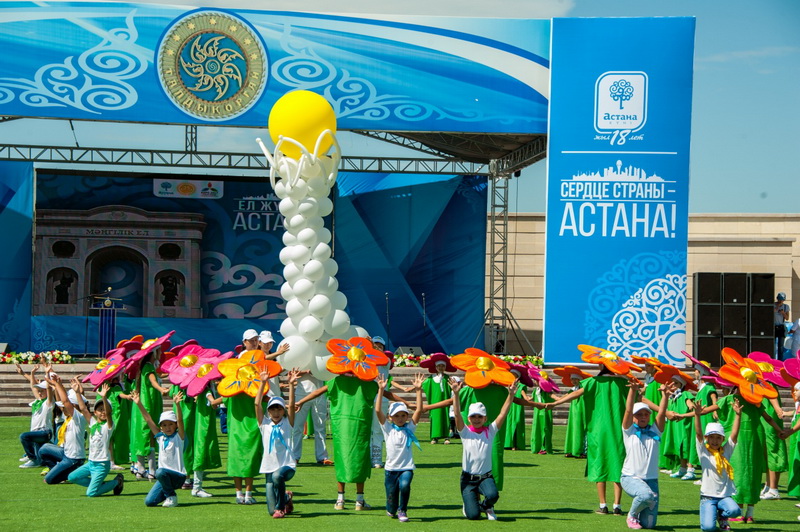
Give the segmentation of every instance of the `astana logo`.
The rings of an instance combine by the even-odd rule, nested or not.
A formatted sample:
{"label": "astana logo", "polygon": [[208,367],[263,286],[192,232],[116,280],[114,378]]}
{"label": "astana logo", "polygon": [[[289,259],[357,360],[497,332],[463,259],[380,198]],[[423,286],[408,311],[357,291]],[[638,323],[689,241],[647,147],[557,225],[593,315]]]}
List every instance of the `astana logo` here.
{"label": "astana logo", "polygon": [[619,102],[619,109],[623,110],[623,102],[630,100],[634,93],[634,89],[631,83],[624,79],[621,79],[614,82],[609,89],[609,93],[612,100]]}
{"label": "astana logo", "polygon": [[267,73],[266,54],[259,36],[242,20],[230,14],[213,11],[199,11],[179,19],[168,29],[159,47],[158,60],[160,78],[163,88],[176,106],[193,117],[211,121],[222,121],[231,119],[247,111],[258,101],[266,83]]}

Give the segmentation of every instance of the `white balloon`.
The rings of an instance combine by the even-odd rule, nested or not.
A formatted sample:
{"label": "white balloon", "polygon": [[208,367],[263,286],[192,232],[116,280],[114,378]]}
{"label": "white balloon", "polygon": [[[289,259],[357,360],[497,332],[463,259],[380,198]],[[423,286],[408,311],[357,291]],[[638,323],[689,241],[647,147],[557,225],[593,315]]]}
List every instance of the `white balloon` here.
{"label": "white balloon", "polygon": [[338,281],[334,278],[326,275],[321,279],[314,283],[315,287],[315,292],[322,295],[331,296],[337,291],[339,286]]}
{"label": "white balloon", "polygon": [[306,179],[307,185],[309,189],[316,188],[324,188],[327,186],[325,178],[321,175],[317,176],[311,176]]}
{"label": "white balloon", "polygon": [[289,191],[288,189],[288,196],[293,199],[299,201],[308,195],[308,188],[306,182],[301,179],[299,179]]}
{"label": "white balloon", "polygon": [[288,197],[281,200],[279,204],[279,210],[282,215],[286,217],[290,217],[296,215],[298,212],[299,204],[290,198]]}
{"label": "white balloon", "polygon": [[306,227],[298,232],[297,237],[298,242],[305,246],[311,247],[316,246],[318,242],[318,238],[317,231],[310,227]]}
{"label": "white balloon", "polygon": [[326,368],[327,361],[331,356],[329,352],[326,356],[315,356],[312,361],[311,372],[314,377],[323,381],[327,381],[337,376]]}
{"label": "white balloon", "polygon": [[306,246],[301,244],[297,244],[288,249],[290,249],[289,255],[292,261],[299,265],[307,263],[311,257],[311,249]]}
{"label": "white balloon", "polygon": [[332,305],[335,309],[344,310],[347,305],[347,298],[342,292],[336,291],[331,297],[331,301]]}
{"label": "white balloon", "polygon": [[323,263],[324,265],[325,273],[331,277],[335,277],[338,272],[338,265],[334,259],[329,259]]}
{"label": "white balloon", "polygon": [[301,214],[297,214],[285,220],[289,225],[288,227],[296,234],[304,228],[308,226],[308,222]]}
{"label": "white balloon", "polygon": [[370,336],[366,329],[357,325],[354,325],[354,327],[356,334],[355,336],[366,338],[370,337]]}
{"label": "white balloon", "polygon": [[324,262],[331,257],[332,251],[330,245],[324,242],[319,242],[316,246],[312,248],[312,252],[311,256],[316,260]]}
{"label": "white balloon", "polygon": [[288,231],[285,231],[282,236],[282,240],[284,245],[287,246],[291,246],[297,244],[297,240],[296,236]]}
{"label": "white balloon", "polygon": [[286,303],[286,312],[287,316],[293,320],[294,322],[298,322],[309,315],[309,311],[307,307],[299,300],[295,298],[291,300]]}
{"label": "white balloon", "polygon": [[314,286],[313,282],[301,276],[292,285],[292,289],[294,293],[297,298],[305,300],[309,300],[313,297],[314,293]]}
{"label": "white balloon", "polygon": [[348,314],[342,310],[336,309],[325,320],[325,327],[328,333],[335,337],[341,337],[350,327],[350,319]]}
{"label": "white balloon", "polygon": [[[290,284],[286,282],[282,284],[280,291],[282,298],[287,302],[295,297]],[[284,334],[283,337],[288,336]]]}
{"label": "white balloon", "polygon": [[281,344],[285,343],[289,345],[289,350],[277,358],[282,367],[289,369],[293,368],[314,370],[316,365],[311,365],[314,358],[313,351],[314,353],[313,342],[308,341],[300,335],[293,335],[285,338]]}
{"label": "white balloon", "polygon": [[281,263],[285,265],[289,264],[292,260],[292,248],[288,247],[283,247],[279,253],[279,259]]}
{"label": "white balloon", "polygon": [[282,199],[287,197],[287,192],[283,181],[281,178],[276,184],[274,188],[274,191],[277,197]]}
{"label": "white balloon", "polygon": [[321,186],[309,186],[308,191],[308,196],[319,199],[326,197],[330,194],[330,188],[325,184]]}
{"label": "white balloon", "polygon": [[326,243],[331,241],[331,232],[327,228],[323,227],[317,230],[320,242],[324,242]]}
{"label": "white balloon", "polygon": [[319,204],[317,199],[313,198],[304,198],[298,205],[298,212],[307,219],[318,216]]}
{"label": "white balloon", "polygon": [[291,319],[287,318],[288,319],[284,319],[281,325],[280,330],[281,335],[285,338],[292,336],[298,335],[299,332],[294,324]]}
{"label": "white balloon", "polygon": [[324,222],[321,217],[316,217],[307,219],[307,226],[313,229],[318,233],[322,230],[324,226]]}
{"label": "white balloon", "polygon": [[293,263],[289,263],[284,267],[283,276],[290,284],[294,285],[302,276],[302,272],[299,267]]}
{"label": "white balloon", "polygon": [[307,262],[303,268],[303,276],[313,282],[321,279],[325,274],[325,267],[323,263],[317,260],[312,259]]}
{"label": "white balloon", "polygon": [[318,318],[309,315],[303,318],[300,323],[298,328],[301,336],[309,341],[318,339],[324,333],[324,327],[322,322]]}
{"label": "white balloon", "polygon": [[321,294],[315,294],[308,303],[308,309],[311,314],[321,319],[326,317],[331,312],[332,306],[330,298],[328,296]]}
{"label": "white balloon", "polygon": [[330,215],[333,209],[333,202],[326,196],[318,199],[318,216],[324,217]]}

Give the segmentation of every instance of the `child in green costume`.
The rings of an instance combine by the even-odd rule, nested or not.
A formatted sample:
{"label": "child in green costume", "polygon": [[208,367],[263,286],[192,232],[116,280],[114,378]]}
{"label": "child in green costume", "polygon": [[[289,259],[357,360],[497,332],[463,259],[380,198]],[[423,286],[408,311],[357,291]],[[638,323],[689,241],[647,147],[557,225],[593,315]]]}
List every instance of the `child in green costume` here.
{"label": "child in green costume", "polygon": [[691,377],[673,366],[664,364],[660,367],[655,377],[656,381],[668,386],[668,418],[662,438],[663,452],[665,457],[672,460],[677,466],[671,473],[670,477],[685,480],[696,480],[694,464],[698,462],[693,427],[694,395],[691,390],[697,390]]}
{"label": "child in green costume", "polygon": [[130,395],[127,394],[120,378],[116,377],[111,380],[109,391],[106,397],[111,407],[111,415],[114,428],[111,437],[110,447],[111,451],[111,470],[123,470],[124,468],[117,464],[130,463],[130,445],[131,411]]}
{"label": "child in green costume", "polygon": [[[553,429],[553,410],[545,408],[543,409],[535,409],[533,413],[531,432],[531,452],[535,454],[551,454],[553,451],[552,439]],[[553,393],[558,390],[557,385],[551,380],[545,371],[535,367],[531,367],[528,372],[534,383],[534,388],[532,401],[536,403],[541,403],[545,405],[552,402],[560,397]]]}
{"label": "child in green costume", "polygon": [[[446,354],[442,353],[434,353],[430,358],[421,362],[420,366],[434,374],[427,377],[422,385],[422,389],[426,396],[428,403],[436,403],[451,398],[451,393],[447,373],[453,373],[457,370],[452,366]],[[430,438],[431,444],[435,444],[444,437],[444,444],[450,444],[449,433],[449,416],[447,408],[438,408],[429,412],[430,420]]]}
{"label": "child in green costume", "polygon": [[[584,422],[584,406],[582,396],[570,402],[564,448],[565,457],[570,458],[586,458],[586,430]],[[565,366],[560,368],[556,368],[552,371],[562,378],[562,384],[570,389],[570,393],[577,391],[580,387],[580,381],[587,378],[592,377],[575,366]]]}
{"label": "child in green costume", "polygon": [[[525,436],[525,414],[523,405],[514,402],[511,406],[506,422],[504,448],[512,450],[524,450],[526,445]],[[517,388],[514,398],[519,399],[530,400],[526,394],[528,387],[534,386],[534,382],[528,373],[527,367],[521,365],[510,363],[509,370],[518,381]]]}

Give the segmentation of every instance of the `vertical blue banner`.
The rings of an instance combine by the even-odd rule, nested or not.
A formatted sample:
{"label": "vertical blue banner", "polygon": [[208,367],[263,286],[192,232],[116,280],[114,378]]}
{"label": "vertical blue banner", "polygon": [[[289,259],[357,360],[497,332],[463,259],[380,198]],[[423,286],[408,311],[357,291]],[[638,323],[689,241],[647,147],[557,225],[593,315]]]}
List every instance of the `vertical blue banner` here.
{"label": "vertical blue banner", "polygon": [[544,356],[548,365],[580,362],[576,345],[582,343],[610,349],[622,356],[657,356],[669,363],[683,365],[686,334],[686,275],[689,162],[694,31],[695,18],[648,18],[588,19],[553,19],[549,135],[544,326]]}

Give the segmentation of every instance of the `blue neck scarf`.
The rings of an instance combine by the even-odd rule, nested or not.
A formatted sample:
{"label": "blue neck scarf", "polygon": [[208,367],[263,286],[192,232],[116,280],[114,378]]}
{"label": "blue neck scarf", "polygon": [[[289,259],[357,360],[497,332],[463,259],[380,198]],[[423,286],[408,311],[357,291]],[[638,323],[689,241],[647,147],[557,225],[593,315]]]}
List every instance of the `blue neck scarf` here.
{"label": "blue neck scarf", "polygon": [[288,446],[284,438],[282,429],[280,423],[276,424],[272,422],[272,429],[270,434],[270,438],[268,452],[272,454],[276,440],[280,440],[283,445],[288,448]]}
{"label": "blue neck scarf", "polygon": [[393,423],[392,422],[392,427],[396,430],[406,433],[407,437],[406,448],[410,448],[412,443],[421,451],[422,449],[420,445],[419,441],[415,434],[407,425],[399,426]]}
{"label": "blue neck scarf", "polygon": [[163,447],[163,449],[167,449],[167,448],[169,444],[172,440],[178,433],[177,431],[168,437],[164,432],[159,432],[156,436],[157,439],[160,436],[164,436]]}
{"label": "blue neck scarf", "polygon": [[660,436],[655,433],[651,428],[651,424],[649,424],[643,428],[637,427],[636,434],[641,441],[643,436],[649,436],[655,441],[660,441]]}

